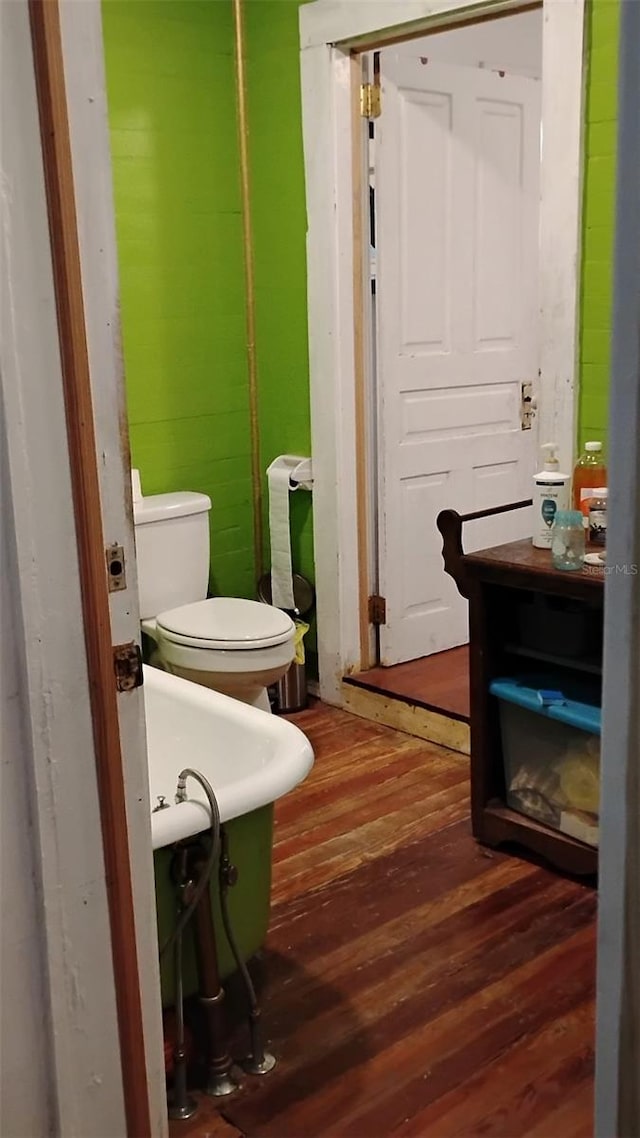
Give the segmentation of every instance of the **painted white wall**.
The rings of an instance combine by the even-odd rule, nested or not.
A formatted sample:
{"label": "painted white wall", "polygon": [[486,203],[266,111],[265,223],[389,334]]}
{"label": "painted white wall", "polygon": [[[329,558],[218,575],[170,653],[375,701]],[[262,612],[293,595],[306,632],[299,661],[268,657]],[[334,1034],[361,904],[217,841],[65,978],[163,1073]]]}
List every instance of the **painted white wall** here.
{"label": "painted white wall", "polygon": [[543,21],[542,8],[451,30],[395,45],[388,50],[404,56],[427,58],[431,61],[464,66],[480,66],[490,69],[502,69],[509,73],[540,79],[542,72],[542,39]]}
{"label": "painted white wall", "polygon": [[[3,661],[3,693],[13,711],[6,724],[2,760],[2,933],[9,950],[2,962],[2,1015],[7,1017],[0,1063],[3,1136],[59,1134],[67,1138],[115,1138],[126,1132],[109,921],[81,601],[57,327],[28,7],[25,2],[0,5],[0,184],[2,210],[0,272],[0,379],[6,426],[3,478],[3,522],[10,534],[2,544],[10,563],[3,573],[2,647],[11,657]],[[5,630],[7,603],[14,617],[13,634]]]}
{"label": "painted white wall", "polygon": [[638,965],[640,951],[640,719],[637,708],[640,695],[640,464],[640,231],[640,133],[639,102],[640,6],[631,2],[621,6],[617,153],[616,226],[610,408],[609,523],[607,538],[607,563],[611,568],[605,584],[605,630],[601,782],[595,1102],[596,1106],[595,1138],[640,1134],[640,1031],[640,987]]}

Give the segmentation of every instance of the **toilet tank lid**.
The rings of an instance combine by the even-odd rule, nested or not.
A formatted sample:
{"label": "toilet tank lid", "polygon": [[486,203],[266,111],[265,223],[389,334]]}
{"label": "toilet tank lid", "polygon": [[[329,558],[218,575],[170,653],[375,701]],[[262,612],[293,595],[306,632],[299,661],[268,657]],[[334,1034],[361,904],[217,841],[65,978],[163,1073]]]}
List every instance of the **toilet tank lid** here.
{"label": "toilet tank lid", "polygon": [[138,526],[160,521],[202,513],[211,509],[211,501],[208,496],[200,493],[185,491],[145,496],[134,502],[134,524]]}

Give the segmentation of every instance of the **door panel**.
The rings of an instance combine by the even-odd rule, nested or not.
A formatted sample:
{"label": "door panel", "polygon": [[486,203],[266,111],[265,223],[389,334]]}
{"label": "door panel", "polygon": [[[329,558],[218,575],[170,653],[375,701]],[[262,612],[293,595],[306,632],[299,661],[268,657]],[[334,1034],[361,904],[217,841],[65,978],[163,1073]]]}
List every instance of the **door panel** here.
{"label": "door panel", "polygon": [[[414,349],[426,354],[448,351],[450,347],[450,313],[447,301],[451,292],[449,240],[451,206],[450,161],[451,127],[451,99],[447,96],[426,93],[425,98],[407,104],[402,120],[402,142],[403,165],[401,212],[401,346],[403,351]],[[412,140],[419,135],[433,156],[433,164],[425,164],[423,152],[412,147]],[[428,263],[421,255],[425,247],[431,251]]]}
{"label": "door panel", "polygon": [[475,194],[476,222],[474,230],[475,252],[473,269],[474,343],[476,350],[485,351],[509,350],[517,343],[519,306],[517,289],[519,285],[521,216],[518,198],[522,145],[523,109],[515,104],[500,103],[495,100],[480,100],[475,104],[477,141],[484,160],[477,166]]}
{"label": "door panel", "polygon": [[[450,507],[465,513],[530,496],[534,457],[533,432],[520,430],[521,383],[537,376],[537,281],[540,84],[534,80],[466,68],[428,64],[382,52],[383,112],[377,124],[377,333],[378,337],[380,588],[387,601],[387,623],[381,630],[381,662],[390,664],[427,655],[467,641],[467,606],[442,568],[441,541],[435,523],[439,510]],[[531,533],[530,511],[475,523],[466,537],[470,549],[511,540]]]}

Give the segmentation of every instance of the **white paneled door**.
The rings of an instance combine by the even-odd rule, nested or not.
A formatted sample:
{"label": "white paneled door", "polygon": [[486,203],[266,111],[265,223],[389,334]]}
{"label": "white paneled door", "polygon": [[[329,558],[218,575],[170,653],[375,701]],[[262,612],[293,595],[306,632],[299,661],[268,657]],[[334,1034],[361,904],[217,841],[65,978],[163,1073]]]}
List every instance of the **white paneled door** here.
{"label": "white paneled door", "polygon": [[[381,661],[388,665],[441,651],[467,642],[467,607],[443,569],[436,515],[446,507],[465,513],[530,497],[535,458],[534,430],[521,430],[521,384],[538,380],[538,231],[540,140],[540,83],[536,80],[473,68],[424,63],[382,51],[382,113],[376,124],[377,287],[380,592],[386,597],[386,623],[381,629]],[[531,534],[529,510],[476,522],[465,538],[467,548],[479,548]]]}

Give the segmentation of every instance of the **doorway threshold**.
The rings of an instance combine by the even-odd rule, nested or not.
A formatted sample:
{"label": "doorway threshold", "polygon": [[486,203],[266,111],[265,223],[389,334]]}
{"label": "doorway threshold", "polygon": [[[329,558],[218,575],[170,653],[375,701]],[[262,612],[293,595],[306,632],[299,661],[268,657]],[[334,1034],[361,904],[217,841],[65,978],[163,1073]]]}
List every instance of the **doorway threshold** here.
{"label": "doorway threshold", "polygon": [[389,667],[378,667],[344,677],[342,689],[345,709],[362,716],[461,752],[469,754],[469,727],[470,713],[468,645],[417,660]]}

